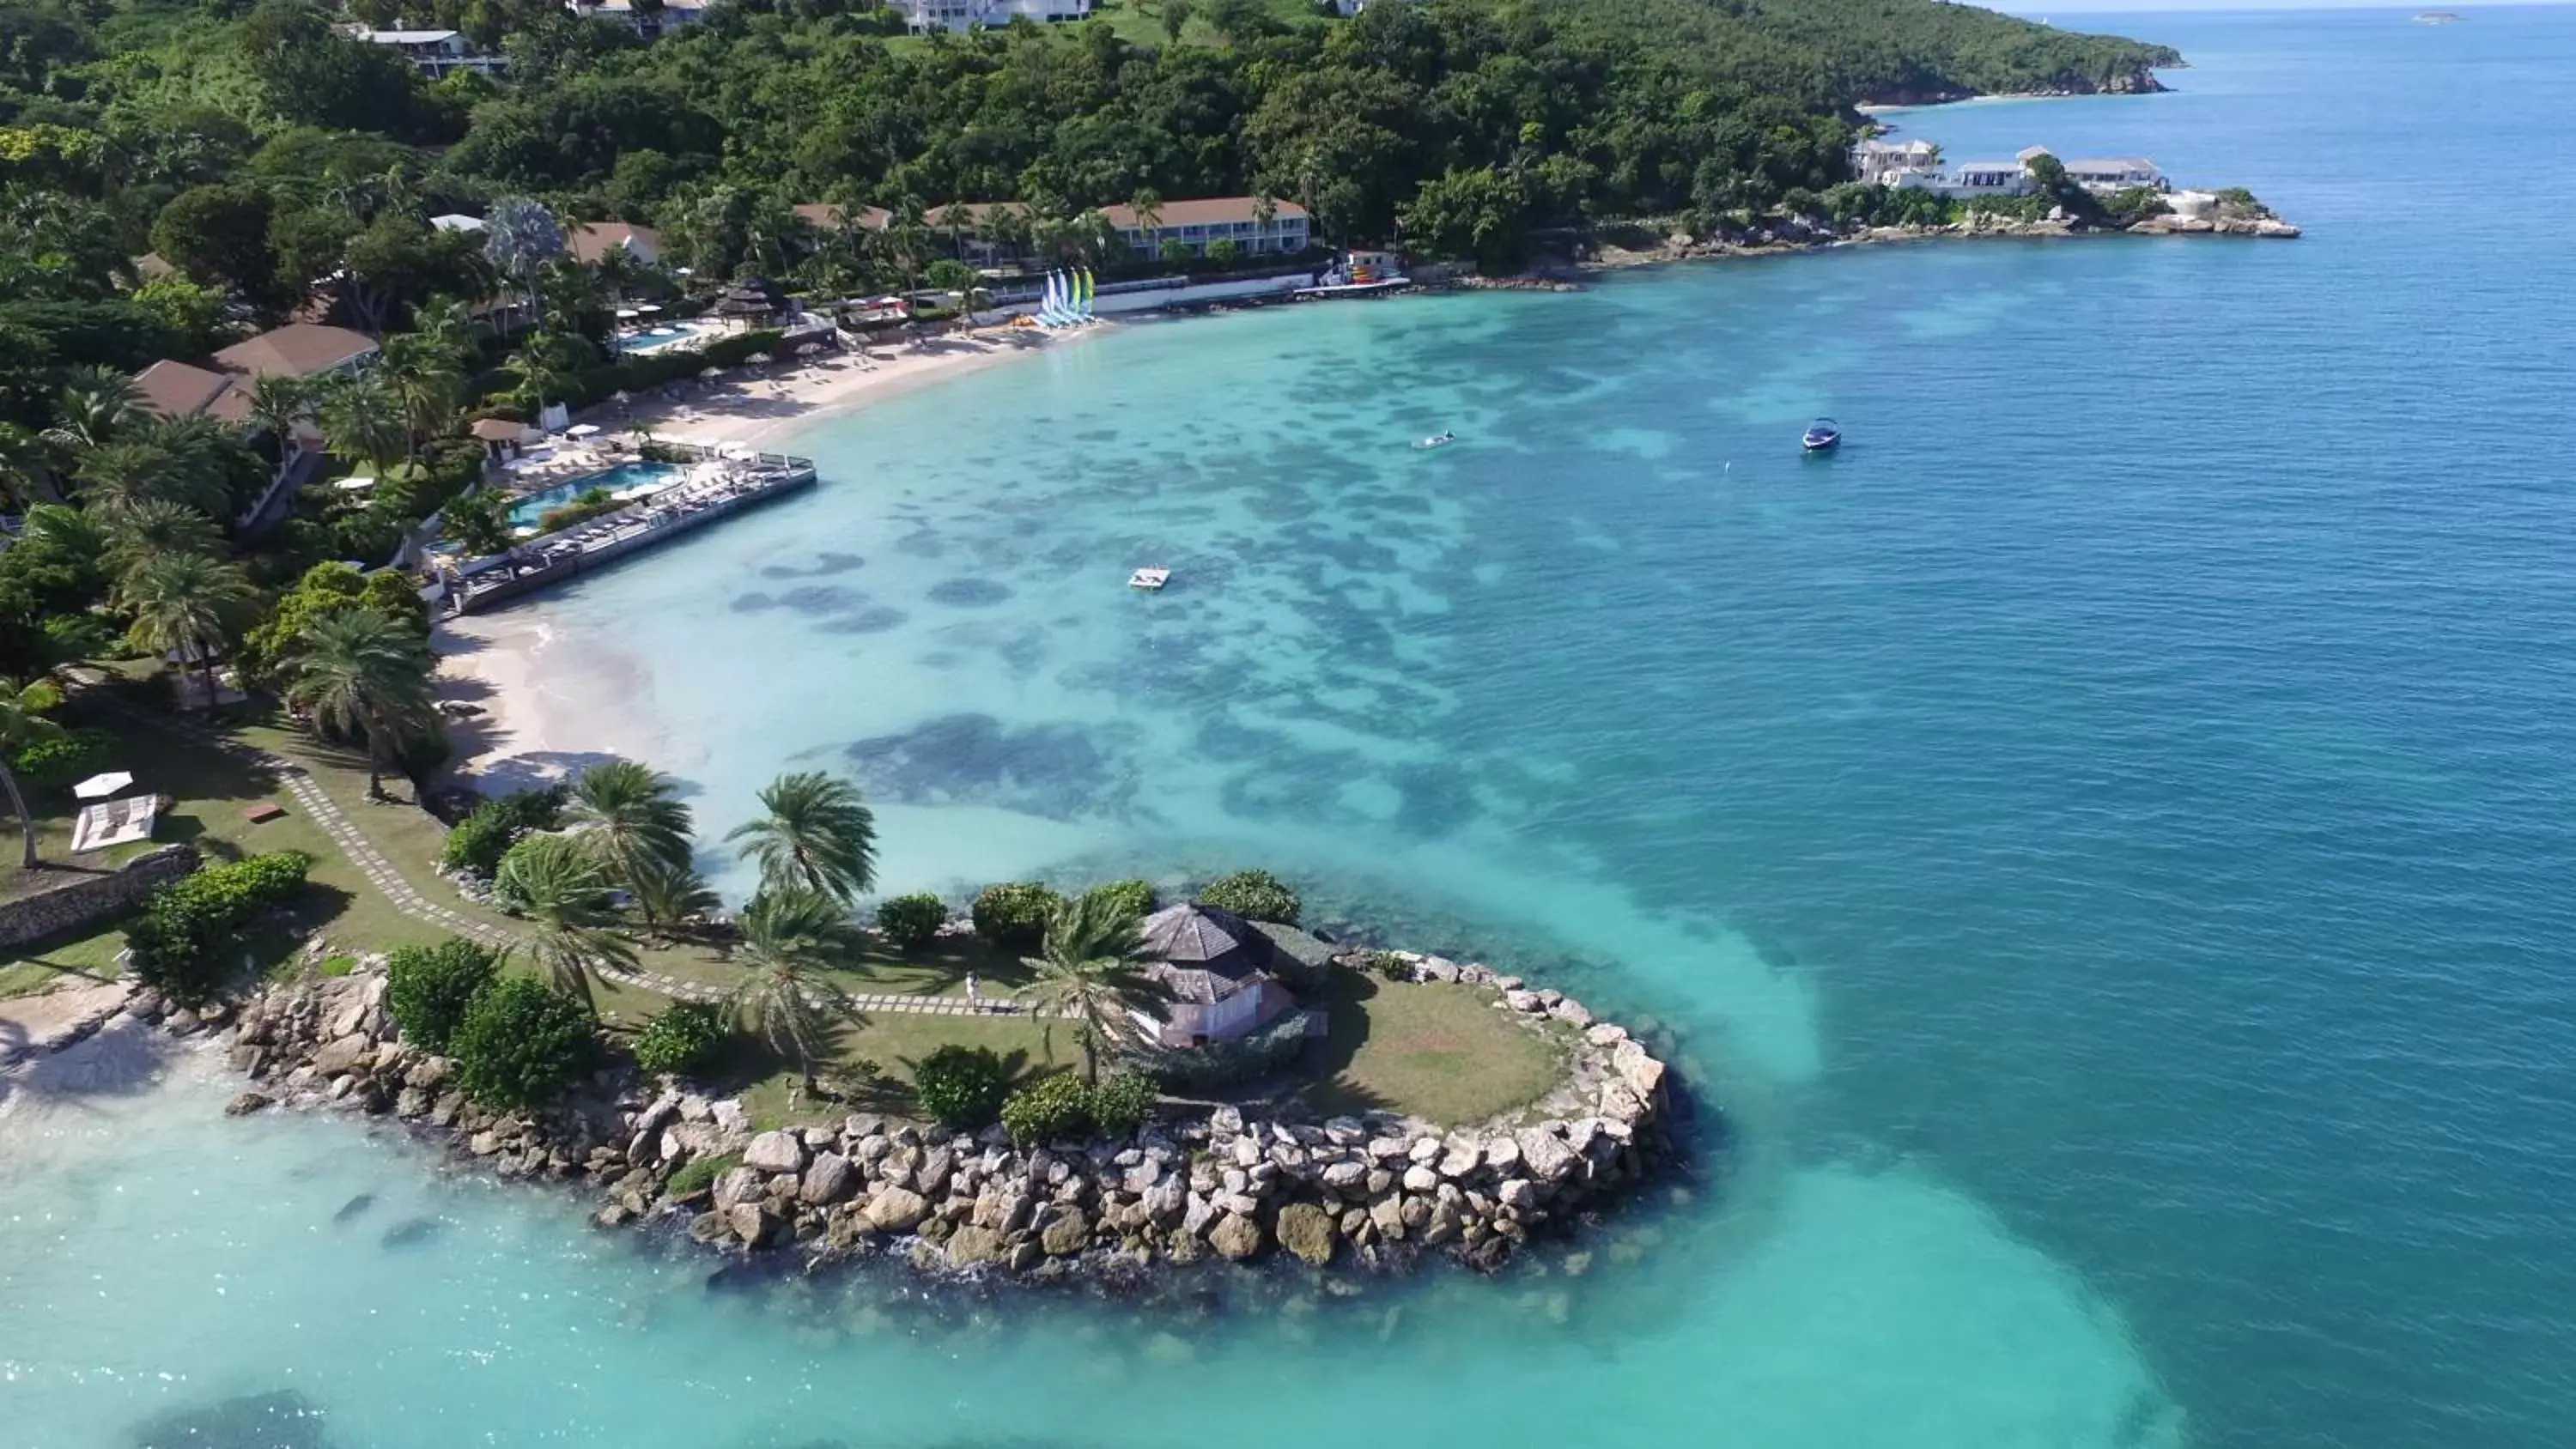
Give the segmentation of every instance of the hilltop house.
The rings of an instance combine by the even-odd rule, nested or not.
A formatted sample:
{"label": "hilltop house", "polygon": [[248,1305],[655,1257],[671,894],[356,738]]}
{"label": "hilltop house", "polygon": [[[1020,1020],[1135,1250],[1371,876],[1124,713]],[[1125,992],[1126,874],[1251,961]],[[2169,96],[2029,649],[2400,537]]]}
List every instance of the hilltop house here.
{"label": "hilltop house", "polygon": [[1170,994],[1159,1012],[1134,1009],[1129,1013],[1146,1040],[1159,1047],[1182,1048],[1241,1038],[1298,1007],[1292,993],[1269,969],[1275,948],[1266,936],[1239,917],[1221,909],[1185,902],[1149,915],[1140,925],[1149,975]]}
{"label": "hilltop house", "polygon": [[[314,323],[292,323],[219,350],[203,366],[167,359],[155,362],[132,379],[140,408],[163,418],[204,416],[248,432],[251,426],[250,392],[259,378],[282,377],[304,380],[360,373],[373,364],[380,352],[374,339],[349,329]],[[279,462],[263,495],[243,516],[244,523],[261,517],[288,482],[301,476],[302,465],[319,439],[300,423],[289,436],[278,439]]]}
{"label": "hilltop house", "polygon": [[1104,207],[1104,214],[1139,256],[1157,256],[1166,242],[1178,242],[1194,256],[1205,257],[1210,243],[1231,240],[1242,255],[1297,254],[1307,251],[1311,239],[1309,213],[1291,201],[1272,201],[1270,216],[1264,221],[1258,198],[1241,196],[1163,202],[1149,221],[1128,205]]}
{"label": "hilltop house", "polygon": [[698,23],[704,18],[707,0],[663,0],[659,6],[638,5],[632,0],[564,0],[564,8],[582,19],[604,19],[625,24],[641,39],[651,41]]}
{"label": "hilltop house", "polygon": [[634,260],[647,265],[659,264],[662,254],[662,239],[653,228],[621,222],[578,223],[565,229],[566,249],[573,258],[586,266],[597,266],[613,251],[623,251]]}
{"label": "hilltop house", "polygon": [[459,32],[451,29],[408,30],[404,29],[379,30],[353,25],[344,32],[360,41],[397,50],[425,75],[436,81],[457,70],[468,70],[489,76],[507,69],[507,57],[481,51]]}
{"label": "hilltop house", "polygon": [[896,6],[905,17],[908,31],[915,35],[941,31],[964,33],[978,27],[1001,28],[1022,17],[1043,25],[1083,19],[1092,13],[1092,0],[896,0]]}

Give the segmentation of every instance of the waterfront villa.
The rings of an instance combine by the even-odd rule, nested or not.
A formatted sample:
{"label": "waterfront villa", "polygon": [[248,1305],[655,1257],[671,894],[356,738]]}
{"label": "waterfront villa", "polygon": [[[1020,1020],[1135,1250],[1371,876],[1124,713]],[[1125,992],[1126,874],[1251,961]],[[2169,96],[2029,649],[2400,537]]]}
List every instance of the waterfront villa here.
{"label": "waterfront villa", "polygon": [[1083,19],[1092,14],[1092,0],[897,0],[896,8],[904,15],[908,31],[917,35],[940,31],[964,33],[979,27],[999,29],[1022,17],[1043,25]]}
{"label": "waterfront villa", "polygon": [[[1941,166],[1938,145],[1921,140],[1903,143],[1873,138],[1855,144],[1848,157],[1855,179],[1868,184],[1931,190],[1952,197],[2021,196],[2033,190],[2028,168],[2033,160],[2050,154],[2045,147],[2030,146],[2010,160],[1964,162],[1945,172]],[[2064,162],[2067,177],[2090,192],[2108,194],[2139,187],[2169,192],[2172,184],[2149,158],[2133,157]]]}
{"label": "waterfront villa", "polygon": [[1301,254],[1309,248],[1311,237],[1308,213],[1294,202],[1272,200],[1266,219],[1259,198],[1239,196],[1163,202],[1150,217],[1140,215],[1133,207],[1118,204],[1102,210],[1139,256],[1158,256],[1167,242],[1178,242],[1194,256],[1205,257],[1210,243],[1229,240],[1242,255]]}
{"label": "waterfront villa", "polygon": [[2138,188],[2166,191],[2171,189],[2171,183],[2150,159],[2139,157],[2069,161],[2064,164],[2067,177],[2090,191],[2111,193]]}
{"label": "waterfront villa", "polygon": [[566,249],[576,260],[587,266],[597,266],[613,251],[622,250],[635,260],[647,265],[659,264],[662,253],[662,242],[658,232],[648,227],[621,222],[581,223],[565,229]]}
{"label": "waterfront villa", "polygon": [[1239,1039],[1299,1007],[1291,992],[1269,969],[1275,947],[1259,930],[1231,912],[1186,901],[1149,915],[1139,926],[1148,958],[1145,971],[1170,994],[1160,1011],[1131,1009],[1130,1015],[1148,1042],[1171,1049]]}
{"label": "waterfront villa", "polygon": [[507,57],[481,51],[459,32],[451,29],[411,30],[399,29],[379,30],[353,24],[344,31],[359,41],[396,50],[434,81],[460,70],[493,76],[507,68]]}
{"label": "waterfront villa", "polygon": [[1940,169],[1940,148],[1934,143],[1921,140],[1898,142],[1874,138],[1863,140],[1854,146],[1849,156],[1854,178],[1863,183],[1894,187],[1937,188],[1943,180]]}

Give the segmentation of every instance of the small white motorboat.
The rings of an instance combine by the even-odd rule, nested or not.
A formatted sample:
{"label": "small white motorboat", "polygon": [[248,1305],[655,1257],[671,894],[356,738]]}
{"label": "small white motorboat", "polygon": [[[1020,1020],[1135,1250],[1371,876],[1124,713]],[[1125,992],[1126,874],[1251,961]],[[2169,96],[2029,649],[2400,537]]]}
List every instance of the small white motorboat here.
{"label": "small white motorboat", "polygon": [[1417,441],[1413,446],[1418,450],[1428,450],[1447,446],[1458,440],[1453,432],[1445,431]]}
{"label": "small white motorboat", "polygon": [[1164,568],[1145,567],[1134,570],[1128,582],[1131,588],[1149,591],[1161,591],[1169,581],[1171,570]]}

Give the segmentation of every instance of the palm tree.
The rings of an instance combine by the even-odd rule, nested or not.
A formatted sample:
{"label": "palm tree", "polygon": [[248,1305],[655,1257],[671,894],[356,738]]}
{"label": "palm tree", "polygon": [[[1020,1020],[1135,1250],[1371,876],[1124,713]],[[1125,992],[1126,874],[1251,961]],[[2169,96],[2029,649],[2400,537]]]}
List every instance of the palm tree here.
{"label": "palm tree", "polygon": [[646,858],[626,883],[639,913],[648,925],[661,929],[672,928],[693,917],[712,914],[721,904],[717,895],[687,863]]}
{"label": "palm tree", "polygon": [[192,653],[202,669],[208,712],[218,704],[214,658],[230,637],[234,622],[256,597],[241,569],[205,554],[179,553],[158,557],[122,584],[122,604],[135,616],[128,636],[136,646],[159,654],[178,650],[183,661]]}
{"label": "palm tree", "polygon": [[286,650],[287,703],[309,713],[317,736],[326,730],[362,736],[369,756],[369,799],[382,799],[381,777],[404,734],[429,728],[435,718],[429,696],[430,654],[418,635],[370,609],[333,609],[312,619]]}
{"label": "palm tree", "polygon": [[122,581],[132,579],[159,558],[177,554],[216,555],[221,547],[221,535],[215,524],[198,511],[165,500],[147,499],[110,516],[105,530],[106,544],[102,554],[112,576]]}
{"label": "palm tree", "polygon": [[634,761],[612,760],[586,770],[573,785],[566,812],[569,829],[595,852],[610,880],[629,889],[652,866],[686,867],[690,858],[691,810],[672,796],[677,782]]}
{"label": "palm tree", "polygon": [[780,776],[757,796],[765,815],[735,828],[725,838],[743,841],[741,855],[758,863],[767,884],[800,886],[850,903],[873,887],[874,847],[873,817],[853,785],[820,772],[796,772]]}
{"label": "palm tree", "polygon": [[1129,205],[1141,235],[1134,248],[1137,253],[1151,255],[1154,251],[1154,234],[1163,224],[1162,197],[1153,187],[1139,187],[1132,194]]}
{"label": "palm tree", "polygon": [[425,440],[448,430],[464,400],[467,378],[448,356],[443,340],[419,332],[389,337],[383,344],[378,374],[384,377],[402,408],[409,435],[408,449],[415,454]]}
{"label": "palm tree", "polygon": [[502,366],[514,379],[513,400],[529,412],[542,412],[548,395],[561,393],[570,385],[572,366],[567,354],[573,339],[539,329],[528,336],[519,350],[506,359]]}
{"label": "palm tree", "polygon": [[853,933],[839,903],[823,893],[793,885],[767,885],[747,904],[740,921],[743,939],[733,955],[746,973],[728,992],[723,1003],[738,1029],[760,1036],[776,1052],[796,1059],[811,1090],[814,1059],[829,1050],[834,1027],[857,1020],[856,1008],[827,971],[853,947]]}
{"label": "palm tree", "polygon": [[307,380],[283,374],[260,376],[254,381],[248,397],[249,421],[259,430],[267,433],[276,440],[281,462],[292,453],[297,425],[310,409]]}
{"label": "palm tree", "polygon": [[0,787],[4,787],[11,808],[22,824],[22,869],[33,869],[39,864],[36,825],[10,764],[26,747],[60,735],[61,727],[41,716],[61,703],[60,691],[48,681],[38,680],[23,684],[0,677]]}
{"label": "palm tree", "polygon": [[632,966],[635,949],[613,930],[616,918],[598,862],[580,842],[563,835],[537,835],[518,843],[503,859],[494,884],[494,897],[511,906],[536,927],[530,943],[532,957],[553,988],[579,999],[596,1013],[591,980],[601,965]]}
{"label": "palm tree", "polygon": [[1106,892],[1095,891],[1059,904],[1047,928],[1040,957],[1025,958],[1036,974],[1029,994],[1038,1012],[1075,1021],[1083,1052],[1085,1081],[1096,1083],[1098,1046],[1128,1032],[1131,1009],[1151,1009],[1169,1000],[1169,994],[1135,958],[1144,948],[1134,912]]}
{"label": "palm tree", "polygon": [[392,464],[408,456],[411,446],[411,432],[401,398],[384,378],[372,372],[333,380],[317,393],[316,423],[330,451],[343,459],[367,463],[381,476],[391,471]]}
{"label": "palm tree", "polygon": [[84,452],[104,446],[112,436],[143,417],[132,381],[111,367],[95,366],[74,369],[58,394],[56,410],[62,421],[43,435],[56,445]]}

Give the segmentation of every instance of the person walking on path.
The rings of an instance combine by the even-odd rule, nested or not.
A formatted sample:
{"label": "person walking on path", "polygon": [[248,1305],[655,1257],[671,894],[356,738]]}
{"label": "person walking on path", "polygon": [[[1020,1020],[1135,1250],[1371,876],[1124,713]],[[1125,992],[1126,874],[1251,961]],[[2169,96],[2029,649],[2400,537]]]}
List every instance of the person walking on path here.
{"label": "person walking on path", "polygon": [[965,977],[964,991],[970,1014],[981,1014],[982,1008],[977,978],[971,970]]}

